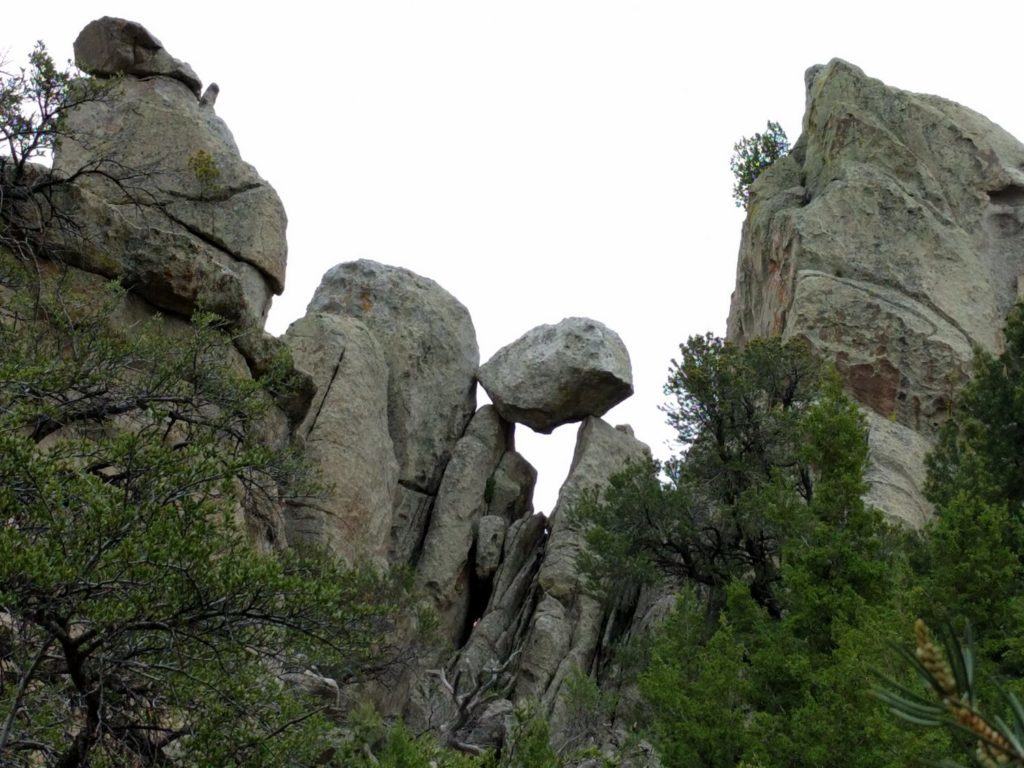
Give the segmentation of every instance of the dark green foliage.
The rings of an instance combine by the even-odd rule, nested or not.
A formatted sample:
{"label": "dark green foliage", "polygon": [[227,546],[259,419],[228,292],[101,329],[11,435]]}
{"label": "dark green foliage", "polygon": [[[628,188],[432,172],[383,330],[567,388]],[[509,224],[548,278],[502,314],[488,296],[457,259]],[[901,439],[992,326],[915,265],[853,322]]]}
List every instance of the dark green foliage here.
{"label": "dark green foliage", "polygon": [[997,673],[1024,677],[1024,522],[1021,511],[1024,500],[1024,308],[1017,306],[1009,315],[1004,333],[1006,348],[998,358],[979,350],[975,356],[973,380],[964,387],[929,462],[927,496],[936,506],[936,517],[929,526],[920,569],[922,573],[920,614],[936,625],[949,618],[969,620],[978,634],[981,667],[992,665]]}
{"label": "dark green foliage", "polygon": [[13,175],[20,174],[27,163],[45,156],[52,151],[60,136],[61,120],[64,111],[83,97],[85,93],[74,93],[70,87],[76,72],[69,66],[61,70],[56,66],[42,42],[38,42],[29,56],[29,66],[12,71],[0,71],[0,137],[2,144],[0,151],[0,176],[9,171]]}
{"label": "dark green foliage", "polygon": [[[780,574],[777,557],[783,531],[797,521],[793,514],[812,500],[815,447],[807,441],[813,403],[821,387],[822,369],[804,344],[756,341],[741,349],[710,336],[691,338],[681,349],[681,359],[672,363],[666,393],[673,401],[666,414],[686,452],[684,457],[666,464],[664,478],[659,477],[659,465],[637,466],[613,480],[601,504],[593,494],[577,510],[590,524],[590,545],[583,567],[593,581],[611,583],[625,576],[648,579],[663,575],[700,584],[718,601],[733,578],[746,578],[757,601],[775,615],[781,609],[774,591]],[[863,444],[851,461],[864,462]],[[820,471],[829,478],[836,473],[829,464]],[[844,510],[829,510],[829,515],[842,515]]]}
{"label": "dark green foliage", "polygon": [[364,707],[355,710],[348,718],[346,735],[333,757],[331,764],[344,768],[496,768],[494,755],[473,756],[442,748],[436,739],[428,735],[414,736],[401,722],[388,726],[372,709]]}
{"label": "dark green foliage", "polygon": [[600,501],[591,495],[576,512],[588,528],[588,551],[583,560],[593,586],[607,590],[626,580],[665,581],[682,589],[678,608],[656,635],[647,669],[641,678],[651,733],[666,766],[850,766],[878,768],[910,765],[931,753],[935,734],[910,734],[894,724],[868,693],[872,670],[895,668],[885,643],[910,619],[903,595],[909,580],[903,537],[862,501],[867,446],[863,418],[832,375],[800,344],[768,339],[737,348],[712,337],[691,338],[672,367],[666,392],[674,399],[667,412],[685,450],[665,467],[635,467],[615,479]]}
{"label": "dark green foliage", "polygon": [[783,129],[777,122],[768,121],[765,133],[756,133],[751,137],[744,137],[734,145],[734,153],[729,164],[735,178],[733,196],[737,207],[746,207],[749,202],[749,187],[760,174],[776,160],[788,154],[790,147],[788,139]]}
{"label": "dark green foliage", "polygon": [[309,492],[309,476],[286,444],[275,447],[266,430],[270,381],[253,381],[236,373],[234,352],[213,318],[198,318],[193,325],[126,320],[122,296],[66,293],[60,278],[6,295],[0,316],[0,724],[0,752],[3,765],[116,766],[159,764],[172,752],[178,765],[227,766],[313,765],[330,744],[324,706],[285,691],[276,674],[315,666],[343,682],[361,681],[384,671],[398,651],[380,640],[393,635],[402,596],[401,585],[367,570],[351,570],[321,554],[260,553],[238,524],[279,503],[278,491]]}

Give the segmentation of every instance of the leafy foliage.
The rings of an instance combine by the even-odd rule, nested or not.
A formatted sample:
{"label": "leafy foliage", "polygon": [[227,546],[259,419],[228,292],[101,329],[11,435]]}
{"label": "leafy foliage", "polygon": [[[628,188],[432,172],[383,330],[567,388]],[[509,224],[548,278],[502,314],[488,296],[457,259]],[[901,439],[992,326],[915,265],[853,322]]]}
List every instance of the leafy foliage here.
{"label": "leafy foliage", "polygon": [[242,525],[276,508],[279,490],[309,492],[312,480],[289,446],[268,439],[269,380],[254,381],[238,373],[231,344],[212,317],[199,317],[193,325],[127,320],[122,295],[76,294],[59,276],[30,290],[7,294],[0,319],[0,719],[0,749],[4,765],[84,766],[161,764],[173,754],[175,764],[214,766],[313,765],[329,744],[325,706],[285,689],[278,675],[315,667],[344,683],[363,682],[385,671],[398,651],[381,640],[393,635],[404,586],[368,570],[351,570],[322,554],[258,551]]}
{"label": "leafy foliage", "polygon": [[588,551],[583,559],[592,586],[608,592],[627,581],[666,582],[682,589],[676,610],[658,632],[640,686],[648,707],[651,735],[666,766],[904,766],[935,752],[936,734],[908,734],[891,722],[867,692],[873,669],[894,670],[885,641],[908,616],[904,593],[910,577],[903,537],[862,501],[867,444],[863,417],[842,391],[838,380],[798,342],[755,341],[740,349],[712,337],[691,338],[672,367],[666,391],[674,401],[666,411],[683,447],[682,455],[663,466],[635,466],[615,479],[600,498],[593,494],[576,511],[587,530]]}
{"label": "leafy foliage", "polygon": [[60,136],[61,119],[66,110],[74,105],[84,94],[74,94],[70,86],[76,74],[69,64],[65,69],[58,68],[42,42],[38,42],[29,56],[29,66],[12,71],[0,71],[0,175],[7,171],[22,172],[27,164],[38,159],[45,159],[54,148]]}
{"label": "leafy foliage", "polygon": [[936,507],[936,516],[928,527],[920,563],[921,585],[918,613],[937,626],[954,617],[969,621],[979,635],[979,664],[995,674],[1024,678],[1024,520],[1021,515],[1024,489],[1024,307],[1018,306],[1010,313],[1004,332],[1005,350],[997,357],[980,350],[976,351],[973,377],[960,394],[930,460],[926,493]]}
{"label": "leafy foliage", "polygon": [[749,187],[762,172],[774,162],[788,153],[790,148],[788,138],[779,123],[768,121],[765,133],[756,133],[751,137],[743,137],[734,146],[734,153],[730,161],[730,166],[735,178],[733,196],[737,207],[746,207],[749,203]]}

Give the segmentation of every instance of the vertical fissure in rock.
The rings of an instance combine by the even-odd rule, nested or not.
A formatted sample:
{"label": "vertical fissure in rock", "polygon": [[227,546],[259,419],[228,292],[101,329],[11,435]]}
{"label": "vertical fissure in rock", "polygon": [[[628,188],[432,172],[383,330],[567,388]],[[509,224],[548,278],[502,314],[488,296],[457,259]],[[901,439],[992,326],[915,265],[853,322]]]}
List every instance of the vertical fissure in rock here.
{"label": "vertical fissure in rock", "polygon": [[489,604],[494,585],[494,574],[482,577],[475,566],[477,546],[475,542],[469,553],[467,564],[467,606],[465,622],[456,647],[461,649],[469,640],[475,627],[485,614]]}

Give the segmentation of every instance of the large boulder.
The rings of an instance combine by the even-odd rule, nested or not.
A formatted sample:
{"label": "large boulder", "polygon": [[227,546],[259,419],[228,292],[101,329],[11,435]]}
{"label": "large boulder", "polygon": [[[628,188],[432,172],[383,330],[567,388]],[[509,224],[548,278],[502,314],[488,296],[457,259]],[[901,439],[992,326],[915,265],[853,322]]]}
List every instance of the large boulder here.
{"label": "large boulder", "polygon": [[120,18],[106,16],[89,23],[80,33],[74,42],[75,64],[87,73],[102,77],[110,77],[125,74],[139,77],[164,76],[181,81],[198,97],[200,93],[201,82],[189,65],[174,58],[165,50],[159,40],[140,24]]}
{"label": "large boulder", "polygon": [[[182,73],[188,66],[174,61],[142,27],[122,20],[104,18],[87,26],[75,46],[82,68],[101,74],[126,73],[68,112],[61,141],[55,151],[54,168],[58,174],[78,177],[77,192],[65,201],[82,227],[68,247],[78,251],[78,267],[130,282],[159,306],[182,314],[211,302],[202,289],[211,276],[234,285],[231,289],[240,295],[234,315],[261,326],[273,294],[283,290],[286,255],[286,216],[277,194],[241,156],[229,129],[213,110],[196,99],[198,84]],[[163,277],[153,263],[167,265]]]}
{"label": "large boulder", "polygon": [[601,323],[585,318],[571,317],[553,325],[541,325],[529,331],[520,338],[497,352],[479,371],[479,380],[500,413],[507,420],[524,424],[539,432],[548,433],[560,425],[593,416],[600,416],[633,393],[631,366],[628,352],[619,336]]}
{"label": "large boulder", "polygon": [[804,131],[790,154],[767,169],[752,186],[728,324],[728,338],[739,343],[760,336],[802,337],[835,363],[849,391],[869,413],[872,497],[889,515],[918,525],[930,514],[921,491],[924,456],[949,412],[951,400],[969,375],[973,347],[998,350],[1003,319],[1015,301],[1018,278],[1024,270],[1024,146],[998,126],[965,107],[937,97],[915,94],[889,87],[846,62],[837,60],[808,71]]}
{"label": "large boulder", "polygon": [[374,336],[360,321],[350,318],[312,313],[293,323],[283,337],[298,368],[311,374],[318,391],[296,434],[304,439],[306,455],[320,471],[327,487],[314,497],[290,502],[285,513],[286,530],[291,544],[316,544],[351,562],[359,560],[385,563],[392,519],[392,507],[398,480],[398,467],[387,425],[387,369],[384,353]]}
{"label": "large boulder", "polygon": [[[465,307],[435,282],[405,269],[363,260],[336,265],[326,273],[307,310],[358,319],[368,327],[383,348],[388,370],[388,424],[398,461],[400,485],[409,492],[396,498],[396,517],[411,525],[423,526],[429,517],[431,499],[437,492],[444,470],[475,409],[475,373],[480,360],[473,323]],[[397,554],[414,556],[424,530],[404,528],[398,532],[403,540],[394,547]]]}

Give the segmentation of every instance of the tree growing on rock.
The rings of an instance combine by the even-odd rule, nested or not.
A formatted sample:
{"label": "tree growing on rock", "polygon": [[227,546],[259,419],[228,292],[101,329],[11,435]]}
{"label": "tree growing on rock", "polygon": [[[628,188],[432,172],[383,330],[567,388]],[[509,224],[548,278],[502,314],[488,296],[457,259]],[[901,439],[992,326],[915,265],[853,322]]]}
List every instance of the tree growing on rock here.
{"label": "tree growing on rock", "polygon": [[39,42],[30,54],[27,67],[13,68],[0,61],[0,243],[11,254],[23,260],[39,257],[41,247],[55,248],[60,243],[69,244],[82,236],[82,224],[71,211],[65,194],[73,185],[87,179],[102,180],[120,191],[126,204],[145,205],[154,203],[145,183],[157,172],[154,168],[128,167],[111,152],[100,153],[78,166],[59,173],[52,169],[53,156],[61,141],[88,141],[68,128],[66,118],[72,111],[107,100],[113,80],[106,82],[84,76],[69,63],[63,67],[56,65],[43,43]]}
{"label": "tree growing on rock", "polygon": [[762,172],[778,159],[788,154],[790,147],[787,135],[778,122],[768,121],[765,132],[742,138],[734,145],[734,151],[729,164],[735,178],[733,193],[734,200],[737,207],[747,207],[749,200],[749,189],[751,185]]}
{"label": "tree growing on rock", "polygon": [[0,293],[0,764],[5,766],[194,765],[296,766],[328,764],[336,738],[329,722],[340,703],[311,698],[285,684],[310,671],[344,686],[368,681],[388,671],[400,655],[391,642],[404,593],[400,583],[369,570],[348,568],[323,554],[259,550],[245,533],[253,515],[273,512],[290,493],[308,493],[314,481],[286,440],[275,438],[268,390],[278,370],[253,381],[216,319],[205,315],[194,322],[131,321],[124,295],[81,278],[41,263],[41,279],[0,248],[7,270],[21,273],[17,284],[32,287]]}

